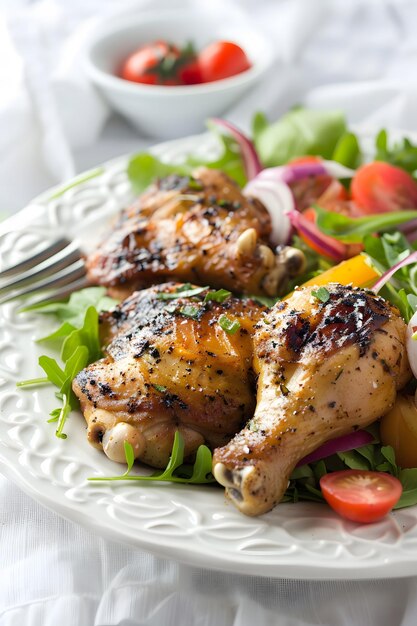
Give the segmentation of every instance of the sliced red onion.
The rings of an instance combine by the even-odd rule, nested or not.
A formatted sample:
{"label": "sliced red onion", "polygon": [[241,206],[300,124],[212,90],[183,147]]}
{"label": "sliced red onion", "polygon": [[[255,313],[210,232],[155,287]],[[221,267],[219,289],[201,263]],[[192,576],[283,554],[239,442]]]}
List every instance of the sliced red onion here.
{"label": "sliced red onion", "polygon": [[414,230],[406,233],[405,236],[408,242],[412,244],[417,240],[417,229]]}
{"label": "sliced red onion", "polygon": [[295,210],[295,201],[291,190],[286,183],[277,180],[273,181],[267,179],[263,180],[258,176],[245,186],[243,193],[248,196],[254,197],[260,200],[268,211],[271,217],[272,229],[270,239],[274,245],[287,244],[290,238],[292,231],[292,225],[287,213]]}
{"label": "sliced red onion", "polygon": [[413,243],[417,238],[417,219],[413,219],[406,222],[397,226],[398,230],[402,232],[410,243]]}
{"label": "sliced red onion", "polygon": [[245,135],[234,125],[230,122],[219,118],[211,118],[211,121],[218,126],[228,131],[238,143],[243,161],[247,180],[251,180],[262,170],[262,166],[252,141]]}
{"label": "sliced red onion", "polygon": [[345,259],[345,254],[346,250],[344,244],[335,239],[323,234],[314,223],[307,219],[302,214],[295,210],[288,213],[288,216],[294,228],[301,234],[305,235],[310,241],[318,246],[322,250],[323,254],[334,260],[339,262]]}
{"label": "sliced red onion", "polygon": [[333,177],[339,179],[351,178],[355,175],[355,170],[349,168],[343,165],[338,162],[330,160],[323,160],[323,164],[325,168],[327,173]]}
{"label": "sliced red onion", "polygon": [[408,357],[411,369],[415,377],[417,378],[417,340],[412,338],[417,331],[417,311],[411,318],[407,328],[406,339],[406,344]]}
{"label": "sliced red onion", "polygon": [[417,263],[417,251],[412,253],[404,259],[400,261],[382,275],[374,285],[371,289],[377,294],[381,288],[385,285],[398,270],[404,267],[413,263]]}
{"label": "sliced red onion", "polygon": [[264,169],[246,185],[243,191],[245,195],[258,198],[270,213],[272,224],[271,240],[274,245],[287,244],[290,238],[292,230],[291,223],[298,229],[310,230],[308,236],[316,241],[316,243],[327,250],[326,254],[333,259],[341,261],[344,257],[344,247],[336,241],[334,245],[328,241],[324,242],[324,237],[317,228],[309,222],[305,227],[298,220],[296,225],[291,220],[288,214],[296,209],[294,198],[289,184],[307,177],[329,174],[328,168],[345,178],[352,171],[337,163],[324,161],[310,162]]}
{"label": "sliced red onion", "polygon": [[336,162],[322,160],[324,161],[311,161],[303,163],[298,163],[265,169],[260,172],[259,177],[263,179],[284,181],[288,184],[312,176],[329,175],[335,178],[350,178],[354,175],[354,171]]}
{"label": "sliced red onion", "polygon": [[327,442],[310,454],[301,459],[297,464],[297,467],[326,458],[339,452],[343,452],[355,449],[373,442],[373,436],[367,431],[363,430],[359,430],[334,439]]}
{"label": "sliced red onion", "polygon": [[261,171],[258,177],[259,179],[273,181],[282,181],[287,184],[312,176],[326,175],[326,170],[322,164],[318,162],[308,162],[305,163],[267,168]]}

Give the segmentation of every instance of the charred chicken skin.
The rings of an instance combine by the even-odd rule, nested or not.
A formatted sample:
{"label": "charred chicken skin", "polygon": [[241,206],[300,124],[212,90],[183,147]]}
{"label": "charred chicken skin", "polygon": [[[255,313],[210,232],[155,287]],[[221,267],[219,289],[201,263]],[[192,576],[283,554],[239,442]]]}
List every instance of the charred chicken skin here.
{"label": "charred chicken skin", "polygon": [[[176,430],[180,431],[185,441],[185,456],[192,456],[203,442],[212,448],[224,445],[253,414],[255,403],[255,380],[251,369],[253,350],[252,340],[254,326],[265,308],[251,300],[242,300],[229,296],[221,303],[210,299],[212,293],[206,289],[195,295],[188,295],[191,287],[172,283],[154,287],[135,293],[112,311],[101,316],[101,338],[106,346],[104,358],[81,371],[72,383],[88,426],[87,435],[91,444],[104,451],[113,460],[125,463],[124,440],[131,442],[136,458],[154,467],[161,468],[167,466]],[[219,321],[222,315],[230,322],[238,322],[236,331],[232,334],[225,331]]]}
{"label": "charred chicken skin", "polygon": [[289,299],[275,305],[258,325],[254,340],[254,368],[258,376],[256,411],[252,419],[227,445],[215,450],[213,462],[213,473],[218,482],[224,485],[228,496],[244,514],[257,515],[267,512],[283,498],[292,470],[300,459],[331,439],[368,425],[386,413],[395,401],[397,390],[402,388],[410,377],[405,345],[406,325],[395,308],[372,292],[361,289],[332,284],[327,287],[329,298],[324,302],[314,295],[315,287],[297,290]]}
{"label": "charred chicken skin", "polygon": [[228,176],[219,171],[199,168],[192,177],[170,176],[155,183],[139,199],[135,204],[123,212],[111,231],[98,248],[86,261],[89,280],[95,284],[105,285],[113,296],[124,297],[136,290],[166,280],[182,281],[219,288],[225,288],[238,293],[273,296],[285,293],[288,278],[298,275],[304,268],[304,255],[293,247],[283,247],[274,252],[268,244],[271,228],[271,220],[267,211],[259,201],[243,196],[238,187]]}

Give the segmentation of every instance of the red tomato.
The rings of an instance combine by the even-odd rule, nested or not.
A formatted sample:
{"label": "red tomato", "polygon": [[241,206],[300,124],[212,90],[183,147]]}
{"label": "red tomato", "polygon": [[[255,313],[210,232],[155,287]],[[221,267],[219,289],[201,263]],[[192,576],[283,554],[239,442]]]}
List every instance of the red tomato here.
{"label": "red tomato", "polygon": [[158,85],[156,84],[172,85],[179,84],[178,78],[175,75],[174,68],[180,54],[179,49],[163,41],[157,41],[147,45],[143,46],[134,52],[126,59],[121,68],[120,75],[123,79],[143,84]]}
{"label": "red tomato", "polygon": [[[304,177],[289,183],[289,185],[294,196],[295,202],[298,210],[302,212],[307,208],[318,202],[318,200],[330,185],[334,179],[327,174],[321,174],[317,175]],[[303,162],[297,162],[300,164]]]}
{"label": "red tomato", "polygon": [[384,162],[372,162],[359,168],[352,179],[351,188],[352,199],[357,203],[363,214],[381,213],[400,210],[417,208],[417,184],[411,176],[403,170]]}
{"label": "red tomato", "polygon": [[369,523],[377,521],[387,515],[398,501],[402,493],[402,486],[399,480],[388,474],[381,472],[357,470],[352,469],[339,471],[327,474],[320,479],[320,486],[324,497],[328,504],[340,515],[350,520],[362,523]]}
{"label": "red tomato", "polygon": [[194,60],[180,68],[178,73],[181,84],[188,85],[199,84],[203,82],[202,74],[200,65],[198,60]]}
{"label": "red tomato", "polygon": [[234,43],[226,41],[219,41],[210,44],[202,50],[198,56],[198,60],[201,71],[202,78],[202,82],[211,82],[230,77],[245,71],[251,67],[251,64],[242,48]]}

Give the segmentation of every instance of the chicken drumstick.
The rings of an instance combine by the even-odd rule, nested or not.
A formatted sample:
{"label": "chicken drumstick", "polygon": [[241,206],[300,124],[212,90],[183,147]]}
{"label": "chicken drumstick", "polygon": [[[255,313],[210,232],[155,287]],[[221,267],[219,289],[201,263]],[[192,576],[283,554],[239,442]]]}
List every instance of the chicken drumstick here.
{"label": "chicken drumstick", "polygon": [[258,325],[254,340],[255,357],[254,368],[258,376],[257,405],[253,419],[225,446],[214,451],[213,472],[218,482],[224,485],[228,496],[241,511],[249,515],[258,515],[268,511],[281,500],[293,469],[299,460],[329,440],[368,425],[386,413],[393,405],[398,389],[405,385],[410,375],[405,346],[406,325],[394,307],[369,291],[331,283],[324,294],[325,303],[317,297],[314,287],[297,290],[288,300],[275,305]]}

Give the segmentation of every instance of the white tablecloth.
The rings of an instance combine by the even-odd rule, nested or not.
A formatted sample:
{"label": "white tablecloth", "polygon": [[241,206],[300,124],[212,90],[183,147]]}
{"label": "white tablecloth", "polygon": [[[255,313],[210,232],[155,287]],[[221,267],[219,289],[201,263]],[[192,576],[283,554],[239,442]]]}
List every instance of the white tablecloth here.
{"label": "white tablecloth", "polygon": [[[264,626],[276,624],[283,626],[414,626],[417,622],[417,578],[376,581],[292,581],[227,574],[180,565],[98,537],[87,529],[64,520],[33,501],[10,482],[0,476],[0,626],[101,626],[105,625],[188,626]],[[4,10],[0,30],[0,53],[5,61],[0,67],[0,215],[12,214],[43,189],[109,158],[146,147],[151,141],[140,137],[119,117],[110,115],[74,71],[74,61],[59,56],[69,36],[73,51],[84,27],[100,13],[115,11],[115,2],[91,0],[73,2],[12,0],[0,3]],[[275,117],[300,100],[311,106],[345,107],[350,121],[374,128],[385,126],[417,130],[416,99],[417,89],[415,27],[417,23],[417,7],[415,1],[387,0],[350,1],[308,0],[242,0],[239,5],[275,38],[281,68],[279,76],[243,102],[227,116],[247,128],[251,112],[263,108]],[[65,108],[69,91],[80,94],[88,124],[80,133],[71,114],[76,102]],[[117,7],[130,5],[129,0],[122,0]],[[152,7],[168,4],[154,0]]]}

